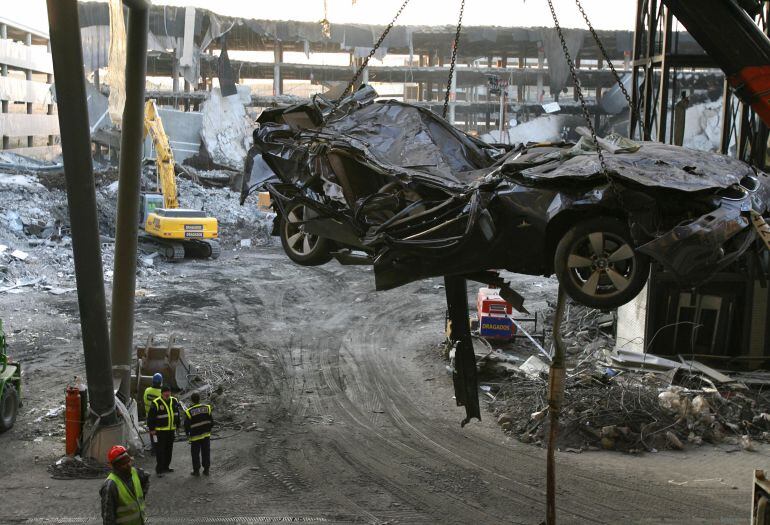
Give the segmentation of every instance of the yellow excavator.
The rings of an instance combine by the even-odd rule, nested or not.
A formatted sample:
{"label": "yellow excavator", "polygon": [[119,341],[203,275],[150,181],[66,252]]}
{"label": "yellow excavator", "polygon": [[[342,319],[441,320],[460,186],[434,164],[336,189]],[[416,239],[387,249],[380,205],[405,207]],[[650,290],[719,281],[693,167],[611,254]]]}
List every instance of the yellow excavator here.
{"label": "yellow excavator", "polygon": [[144,251],[156,251],[170,260],[179,260],[186,257],[218,258],[222,250],[218,242],[218,222],[216,218],[208,216],[204,211],[180,208],[177,196],[176,176],[174,170],[175,163],[172,151],[159,114],[156,101],[152,99],[145,103],[145,135],[150,134],[155,148],[158,185],[163,194],[143,193],[141,198],[140,235],[140,245]]}

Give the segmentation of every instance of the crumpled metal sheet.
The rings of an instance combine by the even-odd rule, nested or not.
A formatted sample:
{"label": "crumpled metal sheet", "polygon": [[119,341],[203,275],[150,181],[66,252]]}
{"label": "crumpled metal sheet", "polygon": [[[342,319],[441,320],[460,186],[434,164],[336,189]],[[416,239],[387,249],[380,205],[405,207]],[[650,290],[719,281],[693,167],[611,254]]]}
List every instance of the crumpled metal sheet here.
{"label": "crumpled metal sheet", "polygon": [[[642,146],[637,152],[612,154],[603,152],[608,171],[616,177],[647,186],[693,192],[727,187],[740,182],[744,176],[755,175],[755,171],[748,165],[731,157],[653,142],[641,142]],[[506,161],[502,169],[504,173],[516,173],[522,177],[534,181],[546,181],[566,178],[579,179],[603,176],[597,154],[590,152],[563,159],[560,154],[567,155],[569,147],[559,148],[542,148],[542,155],[539,148],[532,148],[532,154],[522,159],[513,158]]]}
{"label": "crumpled metal sheet", "polygon": [[366,151],[380,162],[394,167],[411,168],[427,172],[444,179],[453,186],[461,184],[456,175],[488,167],[494,162],[487,144],[472,141],[468,136],[460,133],[445,121],[426,109],[391,100],[368,105],[322,128],[323,133],[334,134],[359,141]]}

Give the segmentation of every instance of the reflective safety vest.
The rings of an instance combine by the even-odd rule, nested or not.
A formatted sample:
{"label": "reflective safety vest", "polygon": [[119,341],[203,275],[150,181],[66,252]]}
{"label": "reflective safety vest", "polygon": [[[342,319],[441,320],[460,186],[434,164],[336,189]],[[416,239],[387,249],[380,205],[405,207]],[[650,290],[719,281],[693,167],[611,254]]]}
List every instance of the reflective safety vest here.
{"label": "reflective safety vest", "polygon": [[146,388],[144,392],[143,398],[144,402],[145,415],[149,413],[150,406],[154,399],[161,397],[161,388],[156,388],[151,386]]}
{"label": "reflective safety vest", "polygon": [[189,433],[189,442],[196,441],[210,437],[213,420],[211,415],[212,410],[210,405],[201,404],[197,404],[184,411],[188,421],[185,427]]}
{"label": "reflective safety vest", "polygon": [[140,480],[136,469],[132,467],[131,471],[131,475],[133,487],[133,492],[129,489],[121,478],[114,473],[109,474],[108,479],[114,482],[118,491],[119,504],[116,511],[117,517],[116,522],[120,524],[135,525],[144,525],[145,502]]}
{"label": "reflective safety vest", "polygon": [[173,397],[169,397],[168,401],[164,400],[162,396],[152,400],[156,410],[156,414],[155,418],[156,424],[155,430],[176,430],[176,421],[172,410],[174,405],[178,401]]}

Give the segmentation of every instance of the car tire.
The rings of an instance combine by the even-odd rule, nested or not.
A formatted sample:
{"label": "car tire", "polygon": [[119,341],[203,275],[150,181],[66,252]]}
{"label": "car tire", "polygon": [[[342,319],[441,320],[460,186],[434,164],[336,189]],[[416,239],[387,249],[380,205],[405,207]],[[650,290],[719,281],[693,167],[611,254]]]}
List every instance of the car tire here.
{"label": "car tire", "polygon": [[578,223],[567,231],[558,243],[554,257],[555,272],[560,284],[571,298],[577,302],[590,307],[605,310],[616,308],[628,302],[637,296],[646,283],[649,273],[650,263],[648,258],[634,249],[634,243],[627,225],[619,219],[611,217],[596,217]]}
{"label": "car tire", "polygon": [[18,394],[14,386],[10,383],[6,383],[1,397],[0,395],[0,433],[10,430],[13,426],[17,418],[19,407],[19,399]]}
{"label": "car tire", "polygon": [[316,216],[314,212],[304,205],[296,202],[284,208],[285,213],[280,217],[279,232],[282,246],[288,257],[297,264],[305,266],[313,266],[325,264],[333,258],[330,253],[332,244],[328,239],[304,232],[302,226],[308,218]]}

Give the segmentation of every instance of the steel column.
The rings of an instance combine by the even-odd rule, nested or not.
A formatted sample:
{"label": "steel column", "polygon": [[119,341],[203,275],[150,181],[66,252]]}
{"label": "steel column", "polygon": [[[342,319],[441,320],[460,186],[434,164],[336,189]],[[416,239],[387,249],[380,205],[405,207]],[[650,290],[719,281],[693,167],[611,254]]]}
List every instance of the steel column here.
{"label": "steel column", "polygon": [[478,397],[478,386],[475,357],[470,330],[468,311],[467,283],[465,278],[456,276],[444,276],[448,315],[451,326],[449,338],[452,343],[456,344],[455,361],[453,380],[456,401],[458,406],[464,406],[466,410],[466,417],[462,423],[463,427],[473,416],[480,420],[480,411]]}
{"label": "steel column", "polygon": [[549,431],[547,447],[547,466],[546,525],[556,525],[556,473],[555,456],[556,442],[558,435],[559,420],[563,402],[565,386],[565,347],[561,333],[561,328],[566,300],[566,295],[563,288],[559,285],[557,304],[554,315],[553,328],[554,353],[549,372],[548,408],[549,412]]}
{"label": "steel column", "polygon": [[119,392],[126,401],[130,394],[131,358],[133,342],[135,293],[135,281],[137,258],[139,202],[144,126],[144,101],[148,23],[148,10],[144,2],[132,2],[129,11],[127,34],[126,80],[126,99],[123,113],[119,178],[113,286],[112,295],[111,334],[110,344],[113,366],[113,376],[119,380]]}
{"label": "steel column", "polygon": [[672,27],[672,16],[668,7],[662,6],[664,23],[664,29],[662,37],[662,47],[661,52],[662,60],[660,66],[660,80],[658,98],[658,106],[657,139],[661,143],[666,143],[666,129],[668,110],[669,107],[673,107],[673,102],[676,98],[674,93],[671,97],[672,102],[669,106],[669,90],[670,68],[668,60],[671,44],[670,36]]}
{"label": "steel column", "polygon": [[636,119],[637,115],[641,115],[639,99],[638,80],[640,67],[636,62],[641,53],[641,46],[643,30],[642,23],[644,8],[646,4],[646,0],[637,0],[637,5],[636,24],[635,28],[632,61],[631,103],[629,110],[629,131],[628,135],[632,140],[635,136],[637,125],[644,126]]}
{"label": "steel column", "polygon": [[111,369],[104,286],[90,140],[84,70],[77,0],[48,0],[47,4],[58,110],[69,213],[84,355],[90,407],[104,425],[117,423]]}

